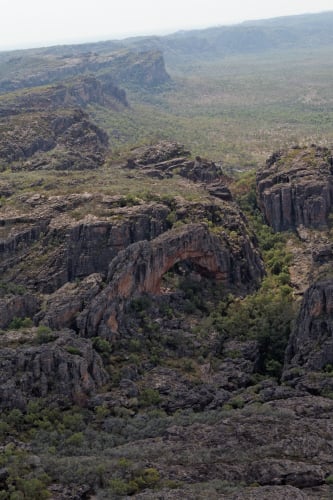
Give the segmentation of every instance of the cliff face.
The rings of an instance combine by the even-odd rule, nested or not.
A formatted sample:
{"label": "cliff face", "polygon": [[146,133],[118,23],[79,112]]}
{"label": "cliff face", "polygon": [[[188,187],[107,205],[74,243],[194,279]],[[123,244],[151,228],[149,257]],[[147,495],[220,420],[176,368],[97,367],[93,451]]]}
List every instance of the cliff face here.
{"label": "cliff face", "polygon": [[304,295],[299,313],[286,350],[284,367],[282,377],[283,382],[287,385],[314,395],[331,396],[333,389],[332,371],[333,359],[333,323],[332,319],[333,305],[333,283],[331,279],[314,282]]}
{"label": "cliff face", "polygon": [[285,370],[289,370],[296,367],[303,368],[308,371],[321,371],[327,364],[333,364],[333,321],[332,317],[333,309],[333,280],[326,280],[314,283],[307,291],[304,296],[299,314],[287,348],[285,362]]}
{"label": "cliff face", "polygon": [[[83,278],[93,273],[107,274],[109,264],[119,251],[137,241],[155,238],[170,227],[167,219],[170,209],[166,206],[155,202],[132,207],[118,207],[119,196],[114,201],[111,197],[85,194],[83,195],[27,198],[24,209],[31,212],[29,217],[4,218],[2,222],[5,237],[0,240],[0,268],[2,272],[12,269],[21,262],[26,264],[26,272],[17,278],[20,282],[44,293],[51,293],[68,282]],[[104,218],[92,217],[77,221],[69,215],[73,210],[83,210],[88,203],[95,205],[95,210],[102,210],[108,215]],[[36,260],[43,260],[40,266],[29,265],[29,261]],[[62,213],[67,211],[67,216]]]}
{"label": "cliff face", "polygon": [[140,87],[153,88],[170,82],[171,79],[166,70],[164,58],[162,52],[158,50],[150,50],[141,52],[132,52],[128,51],[114,55],[104,62],[100,63],[93,63],[94,67],[107,67],[115,81],[124,85],[133,84]]}
{"label": "cliff face", "polygon": [[274,154],[267,162],[265,167],[257,174],[257,188],[259,205],[268,223],[276,231],[282,231],[296,228],[301,225],[313,228],[327,228],[328,216],[332,206],[333,195],[332,154],[328,149],[313,146],[308,148],[297,148],[284,152]]}

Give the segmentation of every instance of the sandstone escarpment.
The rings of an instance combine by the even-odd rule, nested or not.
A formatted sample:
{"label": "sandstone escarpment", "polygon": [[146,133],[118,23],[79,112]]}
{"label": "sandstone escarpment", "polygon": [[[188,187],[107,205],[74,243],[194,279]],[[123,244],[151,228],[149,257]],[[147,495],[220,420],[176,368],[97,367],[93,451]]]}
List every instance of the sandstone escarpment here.
{"label": "sandstone escarpment", "polygon": [[327,228],[328,218],[333,202],[333,169],[332,152],[325,148],[312,146],[308,148],[295,148],[288,151],[275,154],[267,161],[266,166],[257,174],[257,188],[259,205],[267,221],[275,231],[282,231],[296,228],[301,225],[313,228]]}
{"label": "sandstone escarpment", "polygon": [[105,81],[110,79],[117,84],[135,85],[141,87],[155,87],[170,81],[170,77],[166,71],[164,59],[162,53],[157,50],[148,50],[141,52],[127,50],[115,51],[109,50],[102,55],[95,52],[83,52],[78,50],[64,57],[50,49],[40,53],[37,58],[27,58],[28,63],[26,69],[21,68],[20,72],[16,72],[15,58],[10,58],[6,65],[6,78],[0,81],[0,92],[4,93],[19,89],[44,85],[65,80],[85,73],[101,74],[101,79]]}
{"label": "sandstone escarpment", "polygon": [[[0,232],[0,268],[2,272],[8,271],[7,279],[26,285],[47,293],[51,293],[68,282],[84,278],[94,273],[107,274],[109,264],[119,251],[137,241],[155,238],[170,227],[167,217],[171,210],[167,206],[156,203],[141,204],[133,207],[118,207],[123,199],[118,197],[105,197],[88,193],[83,195],[57,196],[50,197],[38,196],[25,197],[24,208],[30,215],[3,216]],[[78,221],[68,215],[74,210],[87,210],[89,203],[93,206],[88,211],[100,210],[104,212],[104,217],[91,216],[85,217]]]}
{"label": "sandstone escarpment", "polygon": [[3,348],[0,352],[0,376],[2,383],[0,387],[0,405],[2,409],[14,407],[24,409],[30,398],[49,397],[66,401],[66,400],[79,402],[81,398],[86,398],[107,382],[108,378],[99,355],[94,350],[89,340],[81,339],[69,332],[58,332],[59,339],[37,346],[25,346],[17,349]]}
{"label": "sandstone escarpment", "polygon": [[[255,241],[246,230],[246,221],[234,202],[211,199],[201,202],[186,202],[183,198],[167,199],[162,203],[137,201],[126,206],[126,199],[118,196],[105,196],[86,193],[82,195],[57,196],[33,195],[20,198],[22,205],[31,214],[4,217],[3,236],[0,247],[0,263],[5,280],[38,293],[46,294],[41,311],[33,310],[36,323],[42,322],[53,328],[69,327],[80,330],[76,320],[82,310],[89,316],[89,302],[100,294],[103,281],[114,282],[108,267],[121,251],[125,252],[119,263],[119,268],[123,267],[124,275],[135,277],[141,259],[145,274],[134,280],[121,300],[127,301],[136,293],[153,293],[159,289],[159,283],[164,273],[179,261],[189,260],[205,275],[221,281],[234,288],[240,287],[239,293],[243,293],[257,285],[264,272]],[[188,226],[188,220],[198,223],[203,220],[215,229],[216,234],[210,233],[205,225]],[[6,325],[16,316],[23,317],[27,315],[23,306],[21,311],[15,310],[15,314],[7,315]],[[173,224],[181,225],[179,230],[168,231]],[[69,215],[83,211],[79,220]],[[93,335],[95,328],[88,333]]]}
{"label": "sandstone escarpment", "polygon": [[[32,255],[26,254],[26,264],[36,250],[44,259],[44,265],[26,272],[27,282],[45,293],[51,293],[68,282],[82,279],[94,273],[100,273],[106,276],[109,264],[119,251],[124,249],[136,241],[152,239],[168,229],[170,223],[166,220],[169,210],[166,206],[159,204],[144,204],[139,206],[109,209],[108,216],[103,218],[93,217],[87,217],[80,221],[55,215],[52,219],[43,237],[39,242],[39,247],[33,249]],[[107,198],[104,205],[103,199],[91,197],[91,201],[102,207],[108,204]],[[78,209],[82,206],[87,198],[82,196]]]}
{"label": "sandstone escarpment", "polygon": [[109,284],[105,289],[78,318],[78,324],[82,333],[89,336],[98,333],[117,332],[121,318],[121,313],[125,303],[137,294],[148,293],[154,294],[159,293],[162,276],[178,262],[190,260],[198,271],[238,291],[251,289],[257,285],[262,277],[264,272],[260,257],[247,237],[241,236],[235,244],[225,235],[218,236],[211,233],[205,225],[199,224],[190,224],[176,230],[168,231],[150,242],[144,241],[133,244],[119,254],[110,264],[108,275]]}

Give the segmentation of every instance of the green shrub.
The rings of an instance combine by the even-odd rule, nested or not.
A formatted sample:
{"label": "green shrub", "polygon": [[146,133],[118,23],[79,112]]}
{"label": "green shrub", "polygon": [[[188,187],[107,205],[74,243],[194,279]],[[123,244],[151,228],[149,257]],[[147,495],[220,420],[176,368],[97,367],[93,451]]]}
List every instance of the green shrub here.
{"label": "green shrub", "polygon": [[33,322],[31,318],[26,317],[24,318],[14,317],[10,323],[9,325],[9,329],[14,330],[20,329],[23,328],[29,328],[33,326]]}
{"label": "green shrub", "polygon": [[[16,487],[20,491],[16,492],[24,495],[22,496],[18,496],[13,498],[22,498],[25,500],[44,500],[49,499],[51,495],[47,490],[45,485],[40,479],[34,478],[29,479],[17,479]],[[9,499],[12,500],[12,494]]]}
{"label": "green shrub", "polygon": [[94,349],[101,354],[106,356],[110,354],[112,352],[112,348],[111,344],[107,340],[100,337],[94,337],[92,340]]}
{"label": "green shrub", "polygon": [[38,344],[42,344],[47,343],[53,341],[55,337],[54,336],[51,329],[48,326],[44,325],[39,325],[37,329],[37,334],[36,338]]}
{"label": "green shrub", "polygon": [[68,438],[66,439],[65,444],[70,446],[73,447],[81,447],[83,444],[84,440],[84,436],[82,432],[77,432],[73,434]]}
{"label": "green shrub", "polygon": [[138,492],[139,489],[137,484],[135,482],[131,481],[127,481],[123,479],[119,478],[114,478],[109,481],[109,490],[113,495],[117,495],[122,496],[131,495]]}
{"label": "green shrub", "polygon": [[65,348],[67,352],[71,354],[76,355],[82,356],[82,352],[77,348],[73,346],[66,346]]}
{"label": "green shrub", "polygon": [[150,388],[146,388],[142,390],[140,394],[139,401],[140,406],[146,407],[148,406],[157,405],[160,401],[160,395],[158,391]]}

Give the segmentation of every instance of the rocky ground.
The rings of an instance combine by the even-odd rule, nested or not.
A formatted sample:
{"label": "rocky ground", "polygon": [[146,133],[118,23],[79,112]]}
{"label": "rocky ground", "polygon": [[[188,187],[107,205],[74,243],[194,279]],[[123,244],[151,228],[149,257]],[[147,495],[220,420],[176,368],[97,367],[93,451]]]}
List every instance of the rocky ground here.
{"label": "rocky ground", "polygon": [[[232,195],[223,167],[191,154],[175,142],[135,150],[125,163],[105,162],[108,155],[106,134],[90,121],[82,107],[93,100],[127,106],[125,97],[116,86],[90,78],[63,86],[53,86],[31,95],[25,92],[4,101],[0,152],[3,163],[0,215],[0,355],[1,459],[0,478],[1,498],[47,498],[47,490],[54,499],[133,497],[137,498],[324,499],[333,497],[332,428],[333,386],[331,238],[331,152],[314,146],[275,154],[257,177],[257,197],[246,217]],[[299,258],[307,272],[296,274]],[[54,175],[60,164],[68,172]],[[60,148],[66,158],[55,162]],[[286,238],[276,231],[290,231]],[[74,164],[67,158],[77,154]],[[262,215],[273,228],[263,224]]]}

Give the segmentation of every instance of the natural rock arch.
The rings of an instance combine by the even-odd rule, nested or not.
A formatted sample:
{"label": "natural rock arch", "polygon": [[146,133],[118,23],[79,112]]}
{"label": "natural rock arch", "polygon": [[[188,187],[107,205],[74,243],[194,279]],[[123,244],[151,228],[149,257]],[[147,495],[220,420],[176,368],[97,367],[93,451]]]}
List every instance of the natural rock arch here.
{"label": "natural rock arch", "polygon": [[160,290],[160,286],[163,275],[178,262],[186,260],[192,261],[201,269],[206,271],[214,278],[229,285],[236,285],[241,292],[257,285],[264,273],[261,259],[248,238],[244,236],[240,236],[236,244],[232,245],[230,239],[225,235],[220,237],[210,232],[205,224],[190,224],[176,230],[167,231],[152,241],[142,241],[135,243],[117,255],[110,264],[108,276],[109,285],[96,297],[85,311],[78,317],[78,323],[81,333],[88,336],[118,331],[119,319],[125,302],[137,294],[148,293],[157,294]]}

